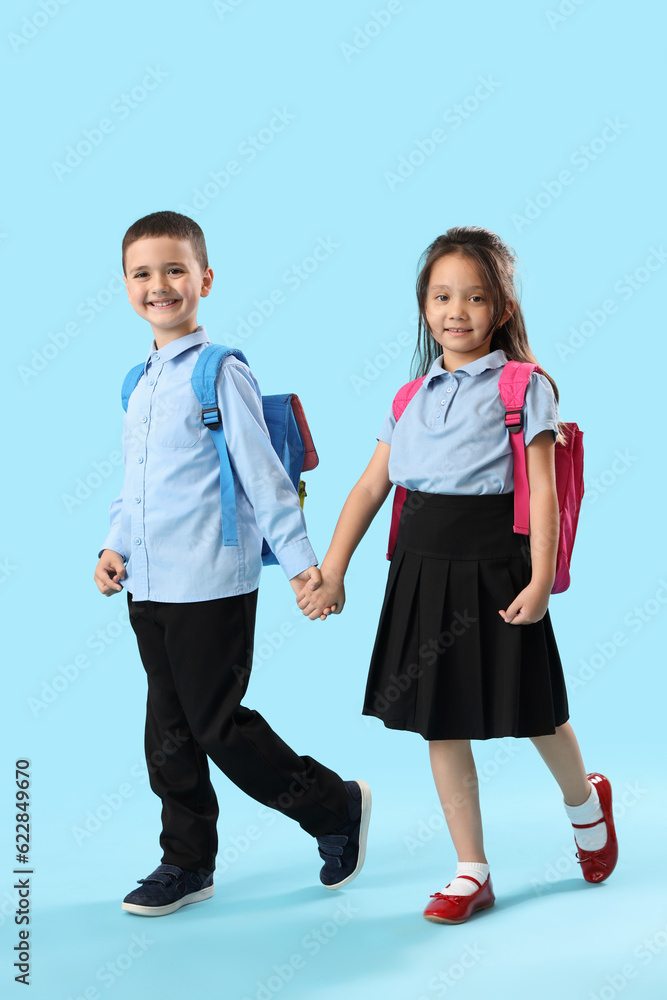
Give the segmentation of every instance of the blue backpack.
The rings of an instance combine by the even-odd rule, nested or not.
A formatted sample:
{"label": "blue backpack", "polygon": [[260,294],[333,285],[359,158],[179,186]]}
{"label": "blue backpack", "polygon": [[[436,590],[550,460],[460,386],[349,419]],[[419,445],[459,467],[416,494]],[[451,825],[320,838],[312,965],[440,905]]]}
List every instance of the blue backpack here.
{"label": "blue backpack", "polygon": [[[223,546],[238,546],[235,494],[232,471],[216,395],[216,382],[223,360],[230,355],[247,365],[247,359],[241,350],[211,344],[202,351],[195,365],[191,378],[192,388],[202,408],[202,420],[211,432],[220,460],[220,482]],[[319,461],[301,403],[295,394],[262,396],[263,413],[272,444],[286,470],[299,498],[301,506],[306,495],[301,473],[316,467]],[[125,378],[122,387],[122,408],[127,411],[129,399],[144,371],[145,363],[132,367]],[[278,561],[264,538],[262,549],[262,561],[264,565],[276,565]]]}

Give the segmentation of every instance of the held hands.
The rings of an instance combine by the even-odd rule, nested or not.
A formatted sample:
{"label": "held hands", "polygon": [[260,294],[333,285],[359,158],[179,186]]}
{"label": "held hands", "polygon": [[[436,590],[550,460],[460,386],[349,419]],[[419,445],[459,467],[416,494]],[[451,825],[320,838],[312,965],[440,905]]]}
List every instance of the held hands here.
{"label": "held hands", "polygon": [[126,571],[124,561],[121,555],[113,550],[105,549],[100,558],[94,574],[94,580],[103,596],[111,596],[123,589],[120,583],[126,576]]}
{"label": "held hands", "polygon": [[297,603],[303,614],[311,620],[319,618],[324,621],[331,614],[340,614],[345,603],[345,592],[342,577],[325,570],[324,574],[319,574],[319,581],[311,580],[297,595]]}
{"label": "held hands", "polygon": [[543,618],[547,610],[552,585],[542,585],[532,582],[523,589],[505,611],[499,610],[500,615],[506,623],[518,625],[535,623]]}
{"label": "held hands", "polygon": [[300,595],[309,583],[317,587],[321,582],[322,578],[320,570],[317,566],[311,566],[298,575],[290,579],[290,583],[293,589],[297,599],[297,604]]}

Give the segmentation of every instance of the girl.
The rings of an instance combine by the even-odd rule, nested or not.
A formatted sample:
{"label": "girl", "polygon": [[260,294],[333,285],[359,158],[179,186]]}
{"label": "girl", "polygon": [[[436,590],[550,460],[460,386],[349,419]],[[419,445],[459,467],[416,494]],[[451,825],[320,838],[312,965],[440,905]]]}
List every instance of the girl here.
{"label": "girl", "polygon": [[297,601],[311,620],[342,612],[345,599],[343,579],[352,554],[395,483],[407,488],[368,677],[363,713],[381,718],[388,728],[419,732],[429,743],[431,769],[459,862],[453,878],[428,904],[423,915],[434,922],[459,923],[495,902],[483,840],[476,769],[469,740],[510,736],[530,738],[561,788],[566,812],[573,825],[584,879],[596,883],[609,877],[618,857],[608,778],[586,773],[569,717],[563,673],[547,606],[555,575],[559,517],[553,454],[559,433],[557,387],[548,374],[532,373],[522,413],[530,498],[530,540],[513,532],[513,458],[498,382],[504,364],[511,359],[534,363],[514,282],[515,253],[494,234],[478,227],[455,227],[440,236],[425,250],[417,283],[419,311],[418,374],[427,376],[398,421],[390,408],[371,461],[345,503],[323,565],[321,586],[306,584]]}

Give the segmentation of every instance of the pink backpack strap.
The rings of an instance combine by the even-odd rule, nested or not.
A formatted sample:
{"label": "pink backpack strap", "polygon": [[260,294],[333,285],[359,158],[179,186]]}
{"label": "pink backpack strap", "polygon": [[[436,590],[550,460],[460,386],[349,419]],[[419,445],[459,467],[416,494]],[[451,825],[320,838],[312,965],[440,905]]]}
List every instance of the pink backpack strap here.
{"label": "pink backpack strap", "polygon": [[395,418],[398,420],[405,410],[408,404],[417,392],[423,383],[426,376],[423,376],[402,386],[397,393],[393,401],[392,407]]}
{"label": "pink backpack strap", "polygon": [[523,412],[526,390],[533,371],[542,372],[538,364],[510,360],[504,366],[498,384],[500,394],[506,409],[505,424],[509,430],[514,462],[514,532],[529,535],[529,489],[526,469]]}
{"label": "pink backpack strap", "polygon": [[[397,540],[400,515],[407,493],[406,489],[401,486],[396,486],[393,501],[391,523],[387,555],[389,561],[393,554]],[[393,401],[392,408],[396,420],[400,419],[408,404],[422,385],[426,376],[423,376],[404,385],[397,393]]]}

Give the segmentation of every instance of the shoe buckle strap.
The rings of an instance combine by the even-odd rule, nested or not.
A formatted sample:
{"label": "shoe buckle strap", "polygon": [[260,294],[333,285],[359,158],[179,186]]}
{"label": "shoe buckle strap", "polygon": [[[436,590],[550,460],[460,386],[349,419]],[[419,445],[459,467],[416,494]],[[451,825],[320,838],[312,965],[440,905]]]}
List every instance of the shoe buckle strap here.
{"label": "shoe buckle strap", "polygon": [[327,852],[321,848],[317,849],[321,858],[327,863],[334,863],[337,868],[342,867],[341,859],[343,852],[343,848],[339,847],[336,847]]}
{"label": "shoe buckle strap", "polygon": [[572,823],[571,825],[576,829],[584,829],[591,828],[601,823],[605,822],[604,817],[599,820],[591,823],[585,824],[576,824]]}
{"label": "shoe buckle strap", "polygon": [[139,884],[152,883],[160,884],[167,886],[177,880],[177,877],[171,873],[159,873],[156,875],[154,874],[144,879],[137,880]]}
{"label": "shoe buckle strap", "polygon": [[457,875],[456,878],[460,878],[467,879],[473,881],[481,890],[482,886],[482,885],[477,879],[472,876],[461,874],[462,875]]}
{"label": "shoe buckle strap", "polygon": [[320,850],[324,850],[328,853],[336,855],[342,855],[344,848],[348,841],[348,837],[343,835],[325,835],[317,838]]}
{"label": "shoe buckle strap", "polygon": [[180,877],[182,873],[182,869],[172,865],[162,864],[157,869],[144,879],[136,880],[141,884],[152,882],[166,886],[170,885]]}

